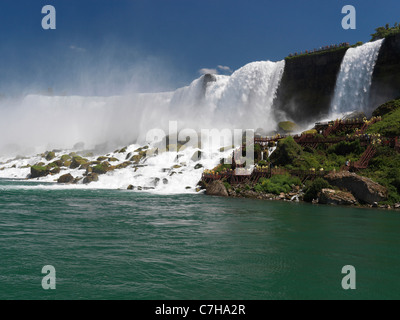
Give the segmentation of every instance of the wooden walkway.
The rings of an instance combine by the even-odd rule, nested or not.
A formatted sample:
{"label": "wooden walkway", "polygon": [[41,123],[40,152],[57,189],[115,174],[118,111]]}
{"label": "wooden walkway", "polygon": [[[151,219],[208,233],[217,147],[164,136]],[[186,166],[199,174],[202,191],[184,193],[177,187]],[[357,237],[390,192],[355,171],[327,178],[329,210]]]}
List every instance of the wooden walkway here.
{"label": "wooden walkway", "polygon": [[247,174],[238,175],[233,171],[217,173],[203,173],[202,178],[202,182],[209,183],[218,180],[225,181],[232,185],[244,183],[249,184],[256,184],[262,178],[270,178],[274,175],[281,175],[288,174],[299,177],[303,182],[307,180],[313,180],[318,177],[323,177],[330,172],[324,171],[314,171],[292,170],[288,170],[281,168],[273,168],[271,169],[254,169],[251,173]]}

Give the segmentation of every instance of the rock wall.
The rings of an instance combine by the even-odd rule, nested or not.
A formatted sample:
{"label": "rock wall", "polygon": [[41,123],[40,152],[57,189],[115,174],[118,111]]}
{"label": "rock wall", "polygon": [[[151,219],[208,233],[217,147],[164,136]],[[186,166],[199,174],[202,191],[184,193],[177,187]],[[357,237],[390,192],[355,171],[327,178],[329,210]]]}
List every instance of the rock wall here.
{"label": "rock wall", "polygon": [[[337,77],[340,70],[341,63],[348,48],[341,48],[336,50],[286,59],[286,63],[284,72],[274,105],[275,115],[279,121],[288,120],[292,120],[299,124],[312,122],[320,119],[324,116],[328,114],[335,87]],[[367,113],[371,112],[381,104],[393,99],[400,97],[400,33],[385,39],[380,51],[373,74],[370,95],[370,102],[366,109]],[[281,111],[285,111],[283,115]]]}
{"label": "rock wall", "polygon": [[274,106],[279,120],[285,120],[284,118],[279,119],[279,110],[285,111],[287,117],[299,124],[319,119],[328,113],[332,96],[334,92],[337,75],[339,73],[341,64],[347,48],[341,48],[336,50],[286,59],[285,69],[277,95]]}
{"label": "rock wall", "polygon": [[400,97],[400,33],[386,38],[381,48],[373,74],[372,83],[370,94],[370,104],[369,109],[372,111],[382,104],[390,100]]}

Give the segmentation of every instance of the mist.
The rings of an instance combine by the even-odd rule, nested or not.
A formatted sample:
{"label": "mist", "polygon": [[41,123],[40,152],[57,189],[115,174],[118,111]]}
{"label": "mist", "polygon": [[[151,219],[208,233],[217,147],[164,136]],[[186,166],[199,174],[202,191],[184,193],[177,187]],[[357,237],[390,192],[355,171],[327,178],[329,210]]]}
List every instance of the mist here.
{"label": "mist", "polygon": [[52,72],[46,69],[34,77],[34,82],[29,85],[13,84],[9,91],[21,93],[3,97],[0,101],[0,155],[29,155],[55,149],[72,149],[76,143],[83,143],[85,150],[112,151],[116,148],[139,142],[143,143],[147,132],[153,128],[162,129],[168,135],[169,121],[178,121],[178,130],[188,128],[196,130],[216,128],[221,129],[275,129],[276,122],[272,110],[272,105],[284,68],[284,61],[276,62],[267,61],[250,63],[236,71],[230,76],[215,75],[212,81],[205,81],[204,75],[192,81],[189,85],[176,89],[185,79],[177,68],[172,65],[167,58],[144,55],[136,49],[110,46],[91,57],[88,49],[74,45],[68,48],[68,59],[60,61],[58,66],[54,61],[48,63],[54,67]]}

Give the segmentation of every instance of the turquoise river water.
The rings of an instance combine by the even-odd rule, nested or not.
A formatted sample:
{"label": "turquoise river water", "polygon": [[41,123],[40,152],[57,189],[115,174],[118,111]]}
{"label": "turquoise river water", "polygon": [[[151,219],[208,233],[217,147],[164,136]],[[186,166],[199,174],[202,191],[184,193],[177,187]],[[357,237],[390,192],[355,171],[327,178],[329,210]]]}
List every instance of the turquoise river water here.
{"label": "turquoise river water", "polygon": [[[392,211],[312,205],[307,204],[212,197],[202,195],[157,195],[116,190],[61,189],[56,186],[45,187],[41,184],[21,181],[0,180],[0,299],[400,299],[400,213]],[[43,290],[41,283],[44,276],[41,272],[44,265],[53,265],[56,271],[56,290]],[[341,272],[344,265],[353,265],[356,270],[356,290],[344,290],[341,285],[344,276]]]}

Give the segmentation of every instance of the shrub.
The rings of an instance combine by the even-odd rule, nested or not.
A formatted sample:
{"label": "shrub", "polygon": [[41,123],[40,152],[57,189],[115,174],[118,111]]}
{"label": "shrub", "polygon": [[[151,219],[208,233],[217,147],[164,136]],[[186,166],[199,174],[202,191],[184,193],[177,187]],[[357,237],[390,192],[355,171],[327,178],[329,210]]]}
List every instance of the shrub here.
{"label": "shrub", "polygon": [[255,187],[255,191],[260,192],[270,193],[277,194],[291,192],[293,185],[301,185],[300,179],[296,177],[292,177],[287,174],[285,175],[275,175],[268,179],[264,178],[259,180],[259,183]]}
{"label": "shrub", "polygon": [[258,165],[261,166],[267,166],[268,165],[267,161],[263,160],[262,160],[258,162]]}
{"label": "shrub", "polygon": [[282,139],[278,142],[278,146],[277,148],[271,156],[271,161],[278,164],[283,165],[292,164],[294,160],[298,158],[302,153],[302,149],[300,145],[297,144],[293,138],[293,137],[289,136],[289,137]]}
{"label": "shrub", "polygon": [[327,188],[331,188],[330,184],[324,179],[322,178],[316,178],[312,183],[308,183],[308,184],[305,190],[304,201],[311,202],[318,197],[318,193],[321,192],[322,189]]}
{"label": "shrub", "polygon": [[400,108],[399,108],[395,110],[394,110],[383,116],[381,121],[377,122],[372,125],[367,129],[367,133],[378,133],[384,136],[399,136],[400,134]]}
{"label": "shrub", "polygon": [[232,189],[232,186],[227,182],[225,182],[223,183],[225,187],[227,190]]}
{"label": "shrub", "polygon": [[383,104],[373,111],[372,115],[375,116],[383,116],[387,114],[400,108],[400,99],[398,100],[394,100],[387,102]]}
{"label": "shrub", "polygon": [[213,172],[219,173],[223,171],[231,169],[232,165],[231,167],[231,164],[220,164],[212,170],[215,171]]}
{"label": "shrub", "polygon": [[394,26],[395,27],[390,27],[387,23],[385,27],[382,26],[375,29],[375,33],[371,34],[371,41],[374,41],[380,39],[385,38],[389,36],[394,35],[400,32],[400,25],[396,23]]}
{"label": "shrub", "polygon": [[333,153],[337,155],[342,155],[344,156],[353,153],[358,155],[362,153],[364,151],[363,146],[362,148],[359,140],[352,141],[354,142],[343,141],[328,148],[327,152],[329,153]]}

